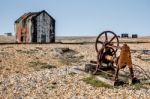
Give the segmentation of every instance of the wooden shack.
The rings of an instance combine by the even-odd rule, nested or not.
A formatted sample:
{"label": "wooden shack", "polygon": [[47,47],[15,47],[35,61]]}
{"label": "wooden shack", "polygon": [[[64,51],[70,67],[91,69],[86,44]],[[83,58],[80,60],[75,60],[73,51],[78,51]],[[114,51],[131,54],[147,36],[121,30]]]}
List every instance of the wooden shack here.
{"label": "wooden shack", "polygon": [[138,38],[138,35],[136,34],[132,34],[132,38]]}
{"label": "wooden shack", "polygon": [[26,13],[20,17],[15,21],[15,27],[16,37],[16,41],[19,43],[33,43],[31,42],[44,43],[55,42],[55,19],[51,16],[44,10],[43,11],[37,12],[30,12]]}
{"label": "wooden shack", "polygon": [[122,35],[121,33],[121,38],[128,38],[129,37],[127,33],[123,33]]}
{"label": "wooden shack", "polygon": [[4,33],[6,37],[7,36],[12,36],[12,33]]}

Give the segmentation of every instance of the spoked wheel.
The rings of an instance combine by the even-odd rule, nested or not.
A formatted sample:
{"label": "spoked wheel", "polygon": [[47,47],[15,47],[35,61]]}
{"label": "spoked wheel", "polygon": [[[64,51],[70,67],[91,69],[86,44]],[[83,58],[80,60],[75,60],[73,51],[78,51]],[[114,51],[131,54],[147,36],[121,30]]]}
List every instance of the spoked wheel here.
{"label": "spoked wheel", "polygon": [[[115,50],[113,48],[109,47],[108,46],[105,50],[104,48],[100,50],[99,51],[97,55],[98,62],[99,61],[105,58],[102,57],[105,56],[105,55],[107,51],[108,48],[109,50],[112,55],[110,56],[116,57]],[[109,55],[110,55],[110,54],[109,53]]]}
{"label": "spoked wheel", "polygon": [[[97,56],[97,65],[96,69],[93,74],[97,74],[95,73],[99,70],[105,70],[103,71],[107,70],[111,70],[114,71],[115,70],[114,67],[113,62],[114,64],[113,58],[116,57],[115,51],[112,47],[108,47],[104,48],[104,47],[98,51]],[[108,56],[106,60],[106,56],[109,54],[109,55],[113,57],[109,57],[110,60],[107,60],[108,59]],[[104,62],[106,64],[104,67]]]}
{"label": "spoked wheel", "polygon": [[101,48],[102,50],[102,48],[110,45],[111,46],[112,45],[116,47],[113,47],[113,48],[115,52],[114,55],[116,53],[119,46],[119,40],[117,36],[114,32],[110,31],[105,31],[103,32],[97,37],[95,45],[96,52],[98,53]]}
{"label": "spoked wheel", "polygon": [[[113,48],[109,47],[106,48],[105,49],[103,48],[100,50],[99,51],[97,55],[97,61],[99,65],[99,66],[103,66],[102,63],[102,61],[103,63],[106,58],[105,56],[107,56],[106,53],[107,51],[108,53],[108,49],[111,54],[108,54],[112,56],[110,60],[110,57],[109,56],[110,61],[109,59],[109,62],[113,63],[113,59],[116,57],[115,50]],[[112,61],[111,62],[111,60],[112,60]],[[108,65],[108,64],[107,63],[107,65]]]}

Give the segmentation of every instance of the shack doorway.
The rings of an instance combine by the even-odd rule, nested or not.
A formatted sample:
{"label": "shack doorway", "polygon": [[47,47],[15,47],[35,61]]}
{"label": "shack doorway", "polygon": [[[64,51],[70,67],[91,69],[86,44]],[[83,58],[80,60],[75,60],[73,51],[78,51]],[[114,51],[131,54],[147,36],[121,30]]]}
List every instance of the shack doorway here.
{"label": "shack doorway", "polygon": [[21,33],[21,36],[20,41],[22,42],[26,42],[26,34],[25,33]]}
{"label": "shack doorway", "polygon": [[41,37],[41,43],[46,43],[46,34],[42,34]]}

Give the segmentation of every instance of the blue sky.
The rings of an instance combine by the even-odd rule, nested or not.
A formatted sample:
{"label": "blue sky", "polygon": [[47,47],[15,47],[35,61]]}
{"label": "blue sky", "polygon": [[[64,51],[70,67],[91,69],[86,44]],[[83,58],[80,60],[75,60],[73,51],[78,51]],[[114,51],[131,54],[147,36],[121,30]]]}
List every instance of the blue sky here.
{"label": "blue sky", "polygon": [[26,12],[33,12],[38,11],[45,10],[52,16],[56,19],[56,35],[59,36],[96,36],[101,32],[105,30],[111,30],[115,32],[117,34],[126,33],[133,34],[137,33],[141,36],[146,36],[146,35],[150,36],[150,0],[1,0],[0,3],[0,34],[6,33],[7,32],[11,32],[15,35],[14,28],[14,21],[19,17]]}

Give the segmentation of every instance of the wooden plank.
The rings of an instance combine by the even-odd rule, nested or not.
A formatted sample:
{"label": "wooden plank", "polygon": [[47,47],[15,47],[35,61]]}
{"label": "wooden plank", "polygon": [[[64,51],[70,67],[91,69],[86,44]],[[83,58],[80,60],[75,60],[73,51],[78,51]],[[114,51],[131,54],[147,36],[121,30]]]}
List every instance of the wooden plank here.
{"label": "wooden plank", "polygon": [[110,84],[108,85],[114,86],[114,81],[113,80],[107,79],[101,76],[95,76],[97,79],[101,81],[107,83],[105,84]]}

